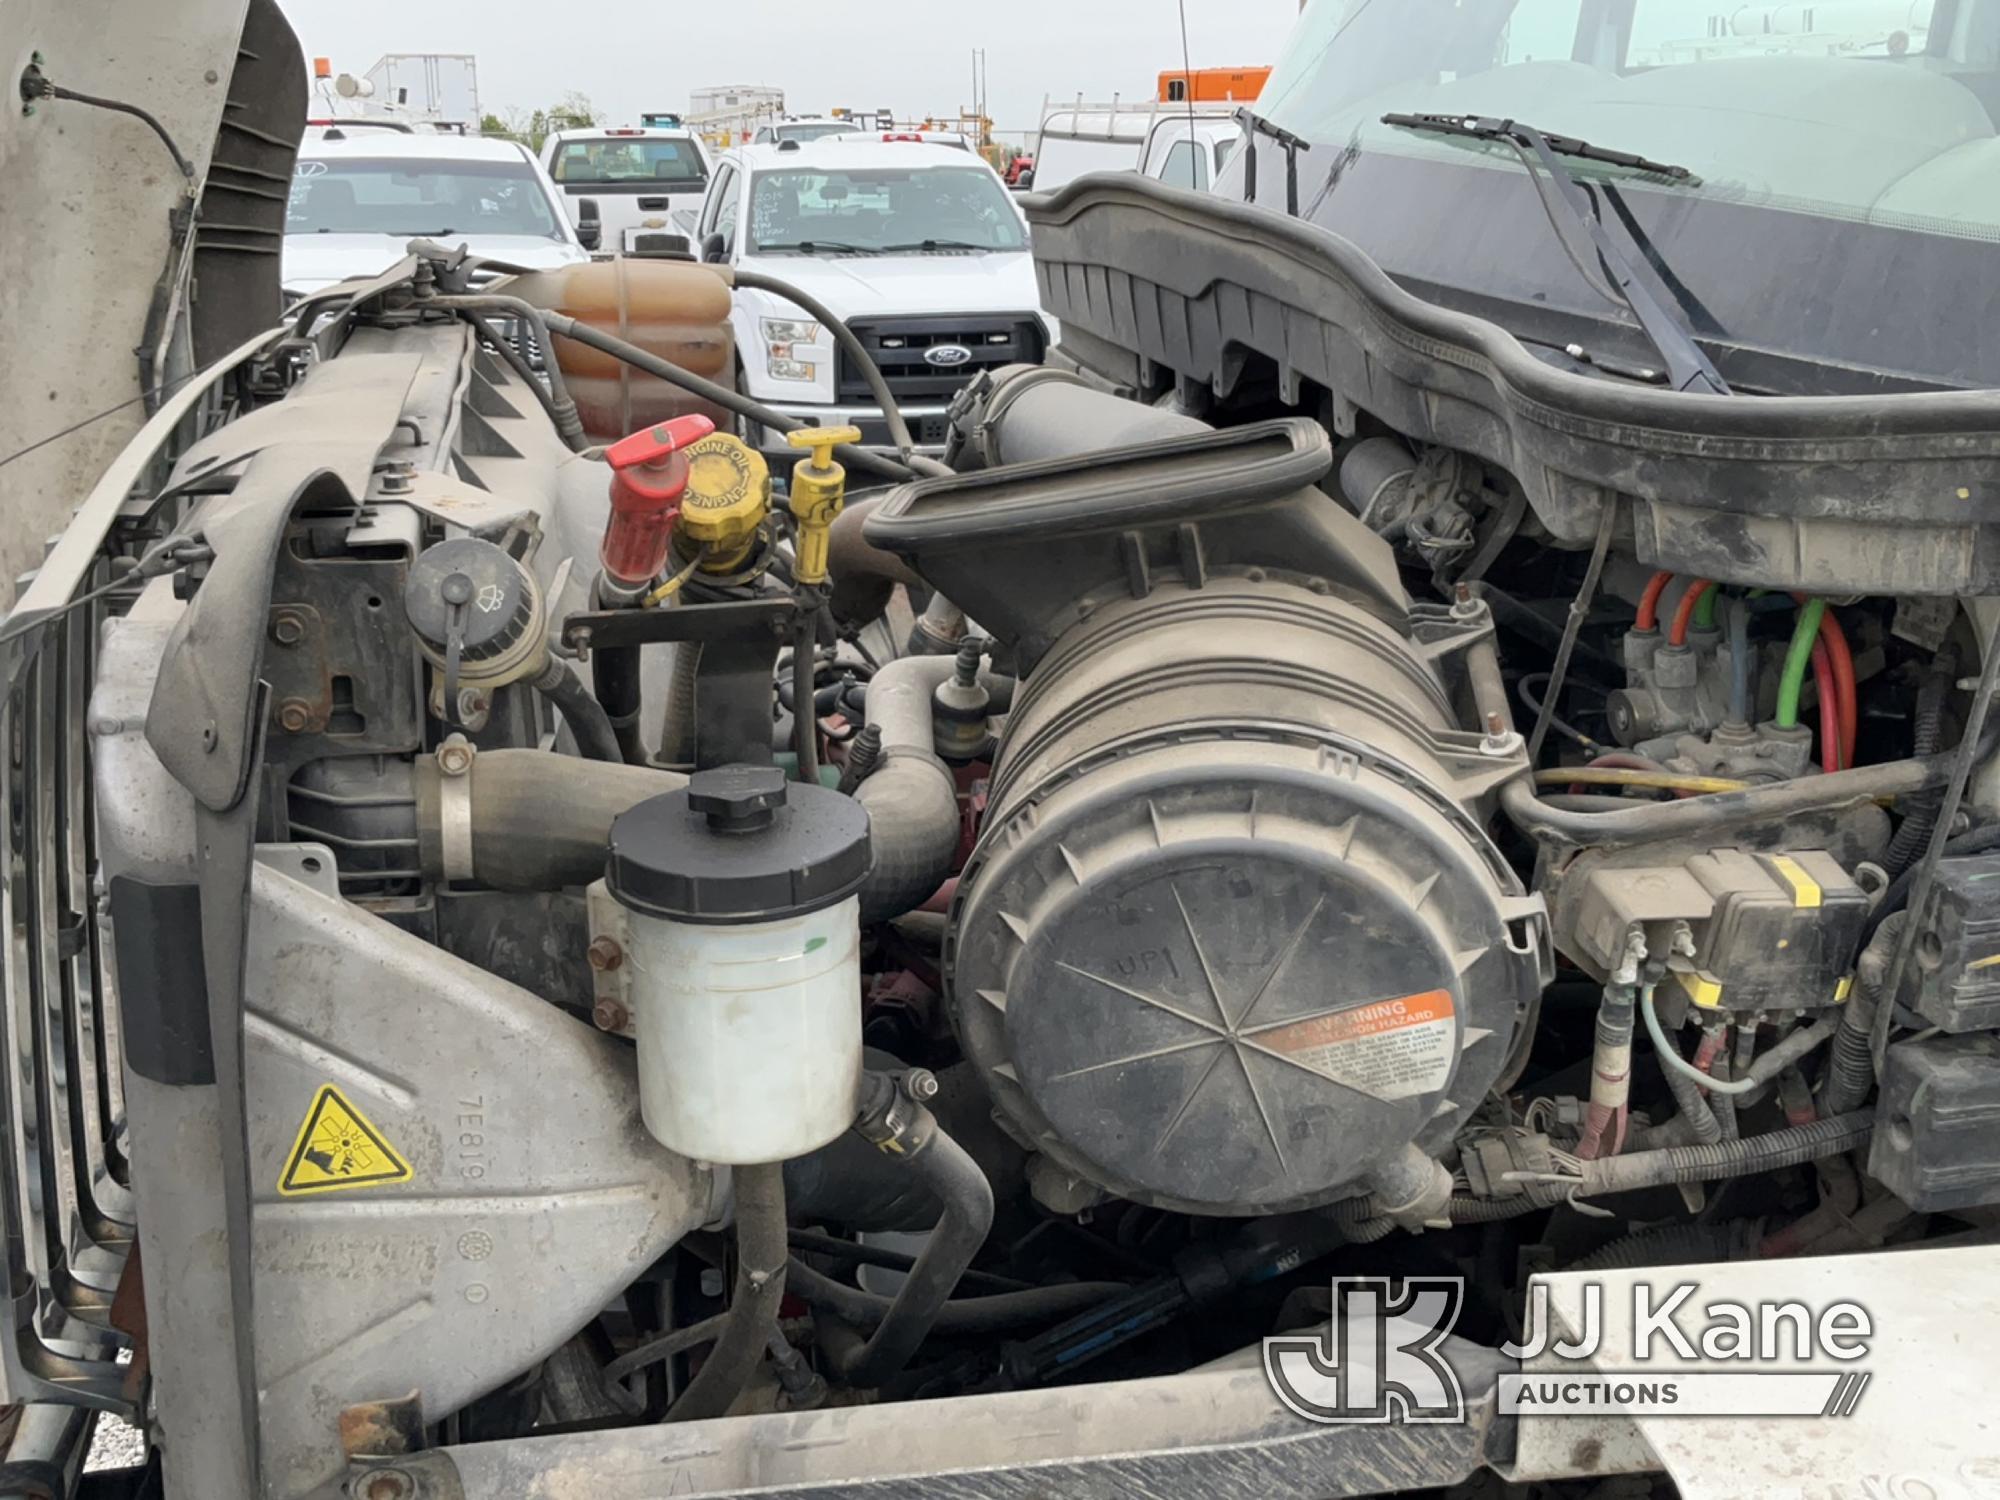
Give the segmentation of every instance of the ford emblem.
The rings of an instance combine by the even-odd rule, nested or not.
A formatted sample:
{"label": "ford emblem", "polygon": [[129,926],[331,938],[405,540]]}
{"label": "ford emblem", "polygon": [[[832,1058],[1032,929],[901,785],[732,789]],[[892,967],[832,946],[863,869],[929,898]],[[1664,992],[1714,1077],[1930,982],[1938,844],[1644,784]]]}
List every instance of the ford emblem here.
{"label": "ford emblem", "polygon": [[972,351],[963,345],[953,344],[941,344],[926,349],[923,357],[928,364],[940,368],[954,368],[970,362],[973,357]]}

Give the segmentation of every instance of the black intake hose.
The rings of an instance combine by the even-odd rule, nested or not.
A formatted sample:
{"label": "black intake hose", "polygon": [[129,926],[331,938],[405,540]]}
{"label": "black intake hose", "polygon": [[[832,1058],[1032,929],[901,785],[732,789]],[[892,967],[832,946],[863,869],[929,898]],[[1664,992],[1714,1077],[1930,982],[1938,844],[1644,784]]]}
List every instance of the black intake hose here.
{"label": "black intake hose", "polygon": [[955,663],[950,656],[900,658],[880,669],[868,684],[866,722],[882,734],[878,767],[854,794],[870,815],[873,865],[859,893],[863,924],[887,921],[916,909],[938,891],[951,874],[961,835],[961,817],[955,777],[933,748],[932,703],[938,685],[952,676]]}
{"label": "black intake hose", "polygon": [[780,1164],[737,1166],[733,1175],[737,1264],[734,1287],[724,1326],[696,1376],[666,1414],[665,1421],[698,1421],[725,1415],[764,1357],[785,1293],[789,1258],[783,1172]]}
{"label": "black intake hose", "polygon": [[1099,390],[1067,372],[1043,366],[1013,366],[999,372],[973,423],[975,454],[985,468],[1070,457],[1122,447],[1153,439],[1208,432],[1209,425],[1196,418],[1170,409],[1145,405]]}
{"label": "black intake hose", "polygon": [[1623,1236],[1562,1267],[1567,1272],[1619,1270],[1726,1261],[1737,1244],[1730,1225],[1694,1223],[1669,1226]]}

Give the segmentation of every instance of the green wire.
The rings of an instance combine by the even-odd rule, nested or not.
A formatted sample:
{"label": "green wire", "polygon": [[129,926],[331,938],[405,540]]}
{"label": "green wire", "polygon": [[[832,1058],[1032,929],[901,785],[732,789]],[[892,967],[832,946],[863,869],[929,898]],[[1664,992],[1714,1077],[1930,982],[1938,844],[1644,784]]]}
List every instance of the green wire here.
{"label": "green wire", "polygon": [[1719,586],[1711,585],[1698,600],[1692,622],[1694,628],[1702,630],[1711,630],[1716,627],[1718,602],[1722,591]]}
{"label": "green wire", "polygon": [[1812,651],[1826,607],[1823,599],[1811,598],[1801,608],[1787,654],[1778,692],[1776,722],[1781,727],[1794,727],[1798,721],[1799,702]]}

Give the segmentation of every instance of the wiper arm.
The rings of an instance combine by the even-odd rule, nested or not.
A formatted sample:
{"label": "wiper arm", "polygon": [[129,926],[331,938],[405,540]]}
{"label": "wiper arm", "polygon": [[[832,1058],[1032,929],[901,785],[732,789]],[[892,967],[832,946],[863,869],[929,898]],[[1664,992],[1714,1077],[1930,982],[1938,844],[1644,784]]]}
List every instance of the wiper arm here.
{"label": "wiper arm", "polygon": [[962,240],[930,238],[919,241],[894,244],[881,247],[885,253],[942,251],[957,250],[992,251],[1001,248],[988,244],[980,244]]}
{"label": "wiper arm", "polygon": [[[1565,155],[1663,176],[1682,182],[1695,180],[1689,169],[1593,145],[1573,137],[1548,135],[1529,125],[1509,119],[1457,115],[1393,113],[1383,116],[1383,124],[1421,131],[1503,142],[1512,147],[1526,165],[1558,238],[1584,278],[1601,295],[1625,303],[1667,366],[1668,383],[1677,391],[1731,395],[1729,387],[1676,312],[1655,291],[1604,228],[1581,181],[1558,158]],[[1590,271],[1564,231],[1565,220],[1570,231],[1581,229],[1616,289],[1609,292]],[[1538,160],[1556,186],[1552,199],[1534,169]]]}
{"label": "wiper arm", "polygon": [[756,253],[801,253],[810,254],[821,252],[873,255],[882,253],[878,247],[866,247],[835,240],[802,240],[797,242],[759,245]]}
{"label": "wiper arm", "polygon": [[1660,162],[1635,154],[1596,146],[1579,138],[1539,131],[1515,121],[1497,118],[1427,113],[1394,113],[1383,116],[1383,124],[1489,140],[1516,138],[1525,141],[1526,134],[1538,134],[1553,155],[1569,156],[1666,177],[1687,184],[1698,180],[1687,167]]}

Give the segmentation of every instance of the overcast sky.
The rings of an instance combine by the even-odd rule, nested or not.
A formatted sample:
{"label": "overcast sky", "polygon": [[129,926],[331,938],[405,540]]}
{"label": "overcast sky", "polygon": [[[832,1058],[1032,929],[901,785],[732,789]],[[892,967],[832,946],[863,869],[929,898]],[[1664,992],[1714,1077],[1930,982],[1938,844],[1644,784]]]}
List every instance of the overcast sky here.
{"label": "overcast sky", "polygon": [[[793,112],[819,112],[831,106],[892,107],[901,115],[952,112],[971,102],[971,49],[984,47],[991,112],[1002,131],[1033,129],[1045,96],[1148,99],[1159,71],[1180,65],[1181,47],[1176,0],[704,0],[482,0],[478,5],[420,0],[280,0],[309,56],[330,56],[335,70],[363,73],[386,52],[471,52],[477,55],[482,106],[491,113],[552,103],[572,89],[587,94],[612,123],[629,122],[644,108],[686,109],[692,88],[756,82],[784,88]],[[1298,0],[1186,0],[1191,54],[1196,67],[1271,62],[1297,17]]]}

